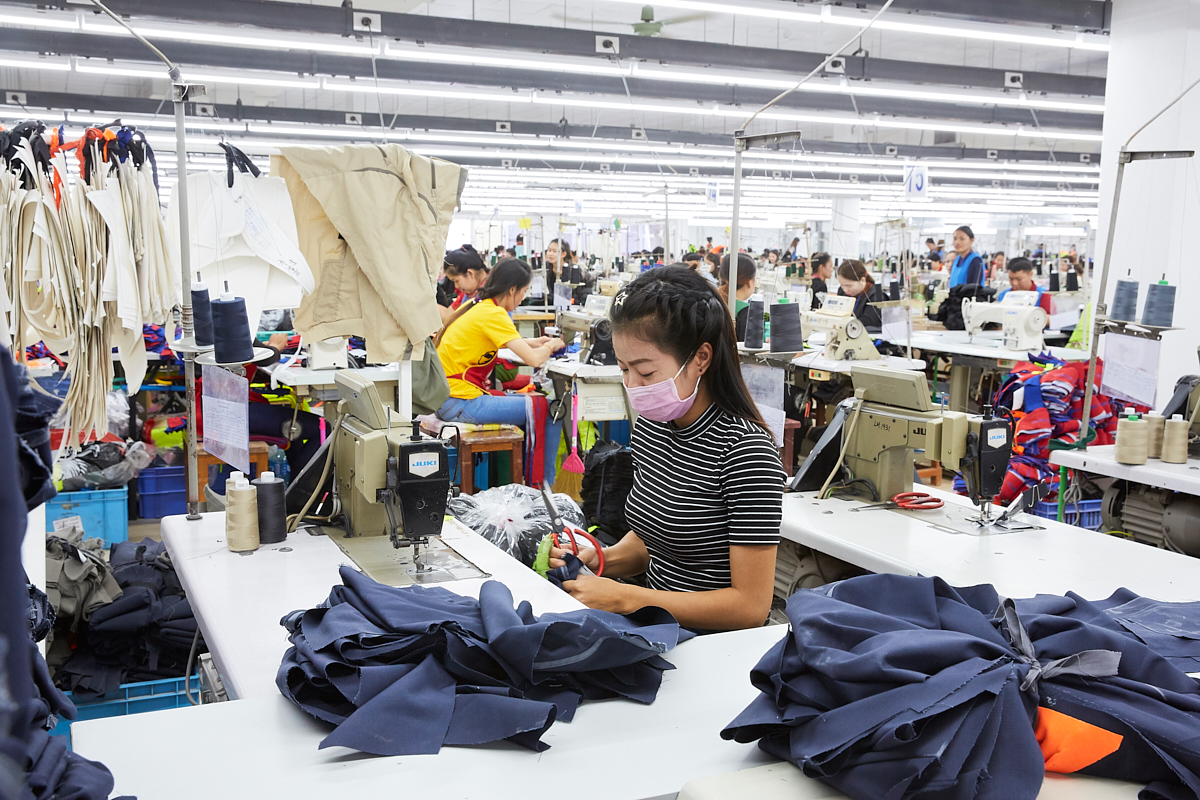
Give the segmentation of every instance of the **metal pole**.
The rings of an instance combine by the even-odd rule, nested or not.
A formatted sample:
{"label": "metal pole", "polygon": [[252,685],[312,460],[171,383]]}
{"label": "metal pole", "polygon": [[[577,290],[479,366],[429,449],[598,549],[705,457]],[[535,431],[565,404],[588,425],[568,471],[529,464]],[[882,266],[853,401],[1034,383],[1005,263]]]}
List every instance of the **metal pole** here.
{"label": "metal pole", "polygon": [[739,237],[740,231],[739,226],[741,197],[742,163],[745,144],[739,137],[744,134],[744,130],[737,130],[735,134],[735,153],[732,221],[730,231],[730,243],[728,256],[730,261],[728,288],[728,306],[730,314],[734,321],[736,330],[736,318],[737,314],[736,303],[737,278],[739,270]]}
{"label": "metal pole", "polygon": [[[170,74],[173,81],[177,167],[177,195],[179,210],[180,252],[183,339],[194,344],[194,332],[193,313],[189,289],[191,281],[190,237],[187,186],[187,152],[185,136],[185,104],[188,98],[188,87],[182,80],[178,69],[173,69]],[[198,487],[200,481],[197,462],[197,409],[195,385],[196,369],[194,347],[184,348],[185,384],[187,415],[187,460],[188,486],[187,519],[200,520]]]}
{"label": "metal pole", "polygon": [[1116,221],[1125,165],[1131,160],[1130,154],[1123,149],[1118,156],[1118,165],[1105,252],[1099,280],[1098,292],[1090,322],[1092,328],[1090,349],[1084,401],[1081,420],[1081,441],[1089,440],[1090,426],[1090,415],[1097,362],[1099,341],[1103,329],[1100,319],[1107,316],[1106,293],[1108,275],[1114,239]]}
{"label": "metal pole", "polygon": [[670,255],[670,232],[669,228],[670,224],[669,205],[669,187],[664,185],[665,222],[664,223],[664,249],[663,262],[664,266],[672,263]]}

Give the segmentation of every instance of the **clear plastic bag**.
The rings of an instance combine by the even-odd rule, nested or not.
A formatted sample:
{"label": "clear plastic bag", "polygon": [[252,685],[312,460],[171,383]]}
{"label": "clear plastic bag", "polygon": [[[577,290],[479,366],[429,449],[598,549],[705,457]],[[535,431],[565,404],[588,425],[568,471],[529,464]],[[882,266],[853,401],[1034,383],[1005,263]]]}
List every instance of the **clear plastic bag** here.
{"label": "clear plastic bag", "polygon": [[123,392],[111,391],[106,394],[106,408],[108,420],[108,431],[125,439],[129,432],[130,409],[128,396]]}
{"label": "clear plastic bag", "polygon": [[140,471],[146,468],[155,460],[156,447],[142,442],[128,444],[123,460],[113,465],[101,470],[62,479],[62,491],[72,491],[85,488],[114,488],[126,485],[130,481],[136,478]]}
{"label": "clear plastic bag", "polygon": [[[474,495],[462,495],[449,501],[448,511],[458,520],[528,567],[533,565],[541,539],[555,530],[540,491],[523,485],[513,484],[487,490]],[[586,530],[585,519],[577,504],[566,494],[554,494],[554,502],[564,522]]]}

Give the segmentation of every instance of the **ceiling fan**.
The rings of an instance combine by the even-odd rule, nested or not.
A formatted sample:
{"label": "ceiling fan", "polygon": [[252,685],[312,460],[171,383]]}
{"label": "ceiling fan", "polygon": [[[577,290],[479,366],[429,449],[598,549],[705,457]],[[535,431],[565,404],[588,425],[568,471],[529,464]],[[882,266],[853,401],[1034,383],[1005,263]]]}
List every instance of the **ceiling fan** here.
{"label": "ceiling fan", "polygon": [[708,14],[703,13],[674,17],[667,19],[656,19],[653,5],[644,5],[641,10],[640,20],[635,22],[608,20],[573,18],[557,14],[556,18],[565,20],[566,22],[585,25],[593,25],[597,24],[608,25],[631,26],[636,35],[650,37],[661,36],[664,26],[690,22],[706,18]]}

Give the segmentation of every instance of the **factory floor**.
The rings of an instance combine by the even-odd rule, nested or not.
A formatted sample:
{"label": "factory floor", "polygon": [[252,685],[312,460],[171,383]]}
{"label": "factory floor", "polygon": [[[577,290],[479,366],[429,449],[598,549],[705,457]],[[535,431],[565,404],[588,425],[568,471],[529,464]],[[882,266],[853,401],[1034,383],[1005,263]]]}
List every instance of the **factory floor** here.
{"label": "factory floor", "polygon": [[128,526],[128,540],[136,542],[148,538],[161,542],[161,534],[160,519],[146,519],[144,520],[129,521]]}

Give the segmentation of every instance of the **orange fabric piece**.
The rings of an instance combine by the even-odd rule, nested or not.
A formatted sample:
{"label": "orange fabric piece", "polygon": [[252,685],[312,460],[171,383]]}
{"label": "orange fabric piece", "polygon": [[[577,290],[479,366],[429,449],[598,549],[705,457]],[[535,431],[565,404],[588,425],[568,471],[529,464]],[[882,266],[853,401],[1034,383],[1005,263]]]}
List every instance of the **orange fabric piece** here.
{"label": "orange fabric piece", "polygon": [[1091,765],[1118,750],[1123,740],[1123,736],[1045,707],[1039,707],[1035,733],[1044,757],[1046,771],[1060,773],[1074,773]]}

